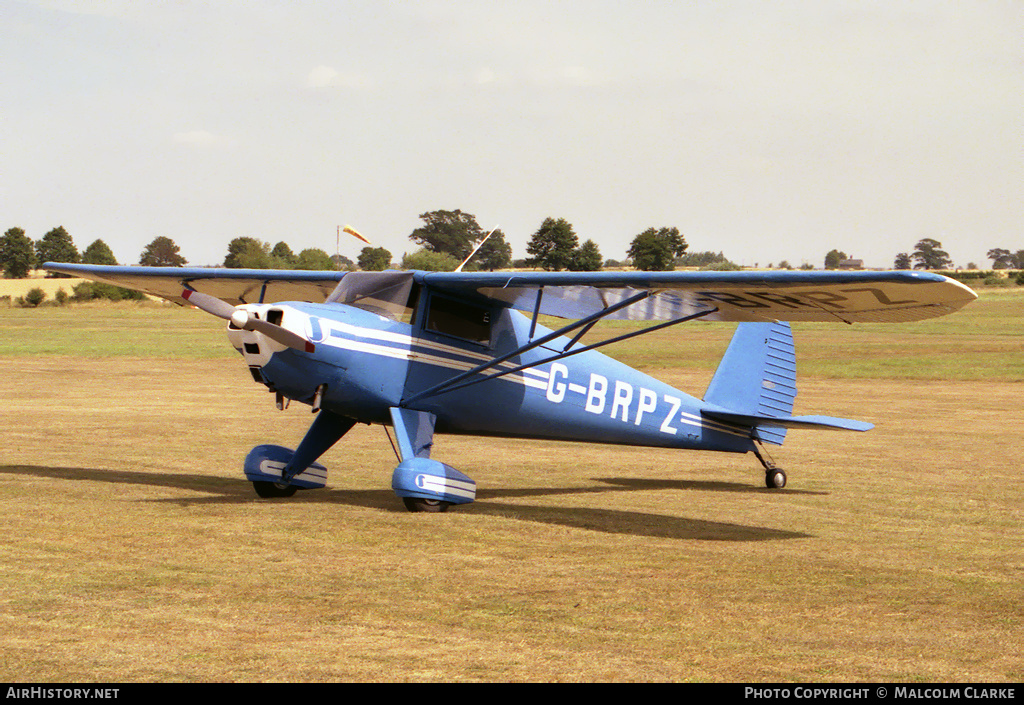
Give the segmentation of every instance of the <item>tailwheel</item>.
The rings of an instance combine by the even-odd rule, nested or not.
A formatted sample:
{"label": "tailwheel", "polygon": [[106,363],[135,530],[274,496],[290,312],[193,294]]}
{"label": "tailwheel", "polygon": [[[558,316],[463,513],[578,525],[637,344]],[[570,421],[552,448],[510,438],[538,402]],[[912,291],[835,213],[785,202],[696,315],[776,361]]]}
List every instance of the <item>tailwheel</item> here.
{"label": "tailwheel", "polygon": [[404,497],[403,501],[407,510],[411,512],[436,513],[446,512],[451,503],[439,500],[413,497]]}
{"label": "tailwheel", "polygon": [[785,471],[781,468],[777,466],[760,443],[755,439],[756,446],[752,449],[755,455],[764,468],[765,472],[765,483],[767,488],[772,489],[781,489],[786,486],[787,478]]}
{"label": "tailwheel", "polygon": [[298,488],[297,486],[279,482],[261,481],[253,481],[252,483],[257,495],[262,498],[285,498],[293,496]]}
{"label": "tailwheel", "polygon": [[785,487],[787,478],[785,471],[777,467],[766,470],[765,477],[766,486],[771,489],[781,489]]}

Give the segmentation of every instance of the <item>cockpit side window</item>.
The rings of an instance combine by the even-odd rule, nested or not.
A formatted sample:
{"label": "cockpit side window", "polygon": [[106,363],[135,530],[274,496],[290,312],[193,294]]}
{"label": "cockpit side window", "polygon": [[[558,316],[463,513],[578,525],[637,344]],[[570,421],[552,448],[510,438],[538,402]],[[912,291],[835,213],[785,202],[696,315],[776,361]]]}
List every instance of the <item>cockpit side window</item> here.
{"label": "cockpit side window", "polygon": [[389,271],[387,272],[352,272],[345,274],[333,292],[327,299],[326,303],[340,303],[360,308],[402,323],[414,323],[415,312],[419,291],[419,285],[413,282],[413,272]]}
{"label": "cockpit side window", "polygon": [[486,346],[490,345],[491,323],[491,312],[489,308],[466,302],[432,294],[429,301],[429,307],[426,317],[426,329],[435,332],[468,340]]}

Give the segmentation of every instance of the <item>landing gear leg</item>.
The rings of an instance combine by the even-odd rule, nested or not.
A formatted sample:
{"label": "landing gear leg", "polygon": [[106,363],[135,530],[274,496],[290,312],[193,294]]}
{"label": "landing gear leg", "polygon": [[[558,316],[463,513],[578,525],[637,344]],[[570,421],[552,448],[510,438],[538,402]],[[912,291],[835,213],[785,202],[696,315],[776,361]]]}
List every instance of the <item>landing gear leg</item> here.
{"label": "landing gear leg", "polygon": [[392,487],[410,512],[438,513],[447,511],[452,504],[465,504],[474,501],[476,493],[476,485],[474,481],[453,468],[430,458],[436,417],[429,413],[395,407],[390,410],[398,447],[400,462],[392,475]]}
{"label": "landing gear leg", "polygon": [[252,449],[245,460],[244,471],[247,479],[252,482],[256,494],[262,498],[284,498],[293,496],[297,489],[311,489],[325,487],[328,469],[315,461],[349,430],[354,425],[355,421],[322,409],[296,450],[274,445],[261,445]]}
{"label": "landing gear leg", "polygon": [[753,451],[755,455],[765,469],[765,483],[768,488],[773,489],[781,489],[786,486],[787,478],[785,471],[776,465],[760,443],[755,441],[756,445]]}
{"label": "landing gear leg", "polygon": [[[355,421],[323,409],[318,414],[287,465],[282,472],[282,481],[287,484],[294,476],[299,474],[317,460],[320,456],[334,445],[343,435],[355,425]],[[318,387],[318,399],[321,391]]]}

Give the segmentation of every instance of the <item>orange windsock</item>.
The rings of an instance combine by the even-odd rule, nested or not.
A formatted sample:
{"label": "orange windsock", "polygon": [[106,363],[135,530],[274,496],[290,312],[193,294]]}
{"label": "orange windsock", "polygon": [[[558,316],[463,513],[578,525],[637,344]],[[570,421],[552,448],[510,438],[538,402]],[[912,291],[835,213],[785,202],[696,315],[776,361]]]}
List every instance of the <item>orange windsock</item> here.
{"label": "orange windsock", "polygon": [[343,229],[344,232],[349,234],[353,236],[367,244],[371,244],[370,241],[350,226],[346,225]]}

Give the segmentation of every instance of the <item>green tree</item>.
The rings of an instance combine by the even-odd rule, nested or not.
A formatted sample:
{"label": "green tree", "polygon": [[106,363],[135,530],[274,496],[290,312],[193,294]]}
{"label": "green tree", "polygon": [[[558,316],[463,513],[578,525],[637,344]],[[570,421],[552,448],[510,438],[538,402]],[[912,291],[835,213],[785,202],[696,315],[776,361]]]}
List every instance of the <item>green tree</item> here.
{"label": "green tree", "polygon": [[410,234],[409,239],[431,251],[450,254],[461,263],[471,253],[475,243],[482,239],[485,234],[480,227],[474,215],[457,210],[451,211],[438,210],[419,214],[424,223]]}
{"label": "green tree", "polygon": [[834,249],[825,254],[824,267],[827,270],[833,270],[838,269],[841,261],[848,259],[848,255],[844,252]]}
{"label": "green tree", "polygon": [[364,247],[361,251],[358,257],[357,262],[360,268],[365,271],[383,271],[391,265],[392,253],[382,247]]}
{"label": "green tree", "polygon": [[682,256],[688,246],[684,238],[675,227],[671,228],[663,227],[659,229],[649,228],[634,238],[628,251],[628,255],[636,269],[646,271],[670,271],[675,269],[675,258]]}
{"label": "green tree", "polygon": [[102,239],[97,239],[86,248],[82,256],[82,261],[87,264],[112,265],[117,265],[118,263],[113,253],[107,244]]}
{"label": "green tree", "polygon": [[[74,286],[73,291],[75,300],[108,299],[113,301],[128,300],[141,300],[146,297],[140,292],[122,288],[109,284],[98,282],[90,282]],[[87,247],[83,254],[83,262],[88,264],[117,265],[116,259],[109,247],[101,239],[97,239]]]}
{"label": "green tree", "polygon": [[700,268],[717,263],[730,262],[720,250],[718,253],[711,251],[697,251],[695,252],[685,252],[680,256],[676,257],[675,261],[676,267],[698,267]]}
{"label": "green tree", "polygon": [[572,271],[598,271],[602,269],[602,257],[597,244],[593,240],[588,239],[578,248],[573,253],[570,264],[568,268]]}
{"label": "green tree", "polygon": [[952,261],[947,252],[943,251],[941,242],[930,238],[924,238],[918,242],[912,255],[915,261],[914,268],[933,270],[946,269],[952,266]]}
{"label": "green tree", "polygon": [[480,247],[467,265],[475,264],[477,269],[490,271],[509,268],[512,263],[512,247],[505,239],[503,232],[499,229],[494,232]]}
{"label": "green tree", "polygon": [[39,287],[34,287],[27,292],[24,298],[19,297],[18,301],[23,302],[25,307],[30,307],[35,308],[42,304],[46,297],[45,291]]}
{"label": "green tree", "polygon": [[271,251],[270,255],[275,265],[280,268],[291,268],[296,267],[298,261],[298,257],[285,242],[282,241],[277,243]]}
{"label": "green tree", "polygon": [[301,251],[297,257],[295,267],[297,269],[315,271],[333,271],[336,269],[334,261],[331,258],[324,250],[317,248],[308,248]]}
{"label": "green tree", "polygon": [[[37,262],[41,264],[47,262],[79,263],[82,259],[70,236],[63,227],[59,226],[46,233],[41,240],[37,241],[35,245]],[[46,275],[49,277],[56,277],[65,276],[51,272]]]}
{"label": "green tree", "polygon": [[[73,288],[76,300],[101,299],[108,299],[113,301],[128,300],[141,300],[145,298],[143,293],[100,282],[91,282],[86,289]],[[109,247],[100,238],[87,247],[83,254],[83,262],[88,264],[117,265],[116,259]]]}
{"label": "green tree", "polygon": [[701,271],[739,271],[743,269],[740,265],[728,260],[716,262],[701,267]]}
{"label": "green tree", "polygon": [[896,255],[893,266],[894,270],[908,270],[912,269],[912,261],[910,255],[904,251]]}
{"label": "green tree", "polygon": [[36,264],[36,257],[34,244],[21,228],[14,227],[9,229],[0,240],[0,266],[2,266],[4,278],[26,278]]}
{"label": "green tree", "polygon": [[122,288],[109,284],[94,281],[92,282],[83,282],[74,286],[72,298],[76,301],[86,301],[98,299],[107,299],[112,301],[131,300],[143,300],[147,297],[140,291]]}
{"label": "green tree", "polygon": [[270,245],[251,237],[236,237],[228,244],[228,253],[225,258],[223,266],[227,268],[258,269],[270,269],[271,257]]}
{"label": "green tree", "polygon": [[446,253],[436,252],[422,248],[412,253],[404,255],[401,265],[402,269],[411,270],[434,271],[454,271],[461,262],[451,255]]}
{"label": "green tree", "polygon": [[188,261],[180,254],[180,249],[170,237],[158,236],[150,243],[146,247],[141,254],[139,262],[143,266],[183,267]]}
{"label": "green tree", "polygon": [[545,219],[539,229],[532,237],[527,246],[527,253],[531,256],[526,259],[529,266],[539,266],[548,271],[558,271],[568,268],[572,261],[573,253],[578,245],[578,238],[573,230],[572,225],[562,218],[556,219],[550,217]]}
{"label": "green tree", "polygon": [[355,269],[356,265],[350,258],[340,254],[331,255],[331,259],[334,264],[334,269],[341,271],[351,271]]}
{"label": "green tree", "polygon": [[993,269],[1005,269],[1012,268],[1013,264],[1012,259],[1012,255],[1009,250],[998,248],[988,250],[987,257],[993,261]]}

